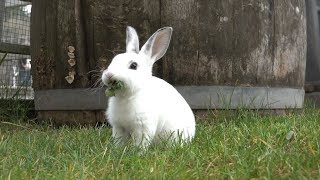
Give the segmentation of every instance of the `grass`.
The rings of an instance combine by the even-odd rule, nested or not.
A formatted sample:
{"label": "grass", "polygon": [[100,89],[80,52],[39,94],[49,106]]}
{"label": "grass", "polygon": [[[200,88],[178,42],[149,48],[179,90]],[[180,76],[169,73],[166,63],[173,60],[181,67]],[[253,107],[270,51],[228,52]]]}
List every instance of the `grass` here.
{"label": "grass", "polygon": [[105,179],[109,178],[158,179],[168,178],[175,179],[217,178],[244,179],[254,178],[263,179],[287,178],[302,179],[320,179],[320,109],[308,107],[300,113],[290,113],[286,116],[261,116],[252,111],[239,110],[234,113],[226,112],[219,113],[213,112],[209,120],[199,120],[197,124],[197,132],[194,141],[186,147],[162,145],[153,145],[144,155],[139,155],[139,150],[130,146],[119,148],[115,147],[110,139],[111,131],[110,127],[92,128],[73,128],[63,127],[58,129],[48,126],[41,126],[28,123],[14,123],[0,122],[0,179]]}

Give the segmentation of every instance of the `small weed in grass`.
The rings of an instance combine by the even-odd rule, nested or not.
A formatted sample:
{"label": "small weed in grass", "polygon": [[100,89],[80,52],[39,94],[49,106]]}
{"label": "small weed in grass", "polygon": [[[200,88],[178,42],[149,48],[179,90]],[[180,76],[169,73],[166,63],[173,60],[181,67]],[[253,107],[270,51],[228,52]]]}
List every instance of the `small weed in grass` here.
{"label": "small weed in grass", "polygon": [[80,129],[64,127],[57,129],[26,125],[19,127],[15,126],[10,129],[10,124],[0,124],[0,179],[10,178],[15,179],[45,179],[49,178],[60,179],[99,179],[107,177],[114,178],[143,178],[147,179],[152,178],[188,179],[193,178],[229,178],[240,179],[259,178],[274,179],[279,178],[316,179],[320,177],[320,142],[319,138],[320,130],[320,110],[313,108],[307,108],[301,113],[292,113],[286,116],[259,116],[256,112],[240,110],[235,113],[217,114],[212,121],[204,121],[198,120],[196,136],[191,144],[184,146],[170,146],[163,144],[151,146],[147,153],[141,154],[137,148],[129,146],[116,148],[111,140],[111,129],[106,127],[98,128],[84,128]]}
{"label": "small weed in grass", "polygon": [[30,109],[33,105],[33,103],[32,101],[22,100],[10,98],[11,99],[0,99],[0,122],[15,122],[15,123],[19,122],[23,122],[27,120],[28,113],[29,115],[30,113]]}

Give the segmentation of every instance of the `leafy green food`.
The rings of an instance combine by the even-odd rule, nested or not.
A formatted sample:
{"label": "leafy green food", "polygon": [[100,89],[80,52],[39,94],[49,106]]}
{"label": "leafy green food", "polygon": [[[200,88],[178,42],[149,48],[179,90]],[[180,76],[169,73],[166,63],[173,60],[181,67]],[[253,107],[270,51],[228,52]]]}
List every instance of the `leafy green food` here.
{"label": "leafy green food", "polygon": [[115,91],[123,89],[125,85],[124,84],[122,81],[113,81],[110,86],[108,86],[105,92],[105,95],[109,97],[115,96]]}

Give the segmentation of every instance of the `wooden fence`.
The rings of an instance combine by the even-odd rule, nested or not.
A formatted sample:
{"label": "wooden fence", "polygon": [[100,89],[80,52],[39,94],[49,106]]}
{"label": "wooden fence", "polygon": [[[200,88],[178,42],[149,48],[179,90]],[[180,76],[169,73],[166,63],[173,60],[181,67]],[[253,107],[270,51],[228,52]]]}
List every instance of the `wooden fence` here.
{"label": "wooden fence", "polygon": [[[166,56],[156,66],[154,70],[156,76],[161,77],[176,86],[194,109],[246,107],[260,109],[272,109],[301,108],[304,100],[304,87],[306,55],[306,25],[305,2],[300,0],[263,0],[259,1],[245,0],[240,1],[236,0],[227,1],[223,0],[179,0],[175,1],[167,0],[142,1],[136,0],[131,1],[119,0],[115,1],[107,0],[33,0],[31,48],[32,59],[36,109],[40,118],[51,119],[57,122],[95,123],[104,120],[101,111],[105,109],[107,100],[104,96],[101,89],[96,91],[88,90],[98,79],[90,71],[103,69],[109,64],[114,54],[123,52],[125,48],[125,29],[128,24],[137,29],[142,42],[161,26],[172,26],[174,30],[171,44]],[[68,83],[65,79],[75,72],[73,83]],[[70,57],[76,61],[76,65],[72,67],[68,61]],[[74,57],[70,52],[70,46],[74,47]]]}

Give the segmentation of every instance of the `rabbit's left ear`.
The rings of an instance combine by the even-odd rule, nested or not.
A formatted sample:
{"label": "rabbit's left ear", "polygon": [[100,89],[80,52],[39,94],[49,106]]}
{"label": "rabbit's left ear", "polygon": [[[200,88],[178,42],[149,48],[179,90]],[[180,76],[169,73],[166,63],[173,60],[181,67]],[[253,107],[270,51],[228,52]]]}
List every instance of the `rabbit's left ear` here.
{"label": "rabbit's left ear", "polygon": [[143,46],[141,49],[140,53],[143,54],[144,54],[151,58],[152,62],[153,63],[162,57],[166,52],[168,48],[171,38],[172,32],[172,28],[170,27],[165,27],[156,31],[148,40]]}
{"label": "rabbit's left ear", "polygon": [[138,36],[136,31],[133,27],[129,26],[127,26],[126,33],[126,52],[130,52],[139,53],[139,41]]}

